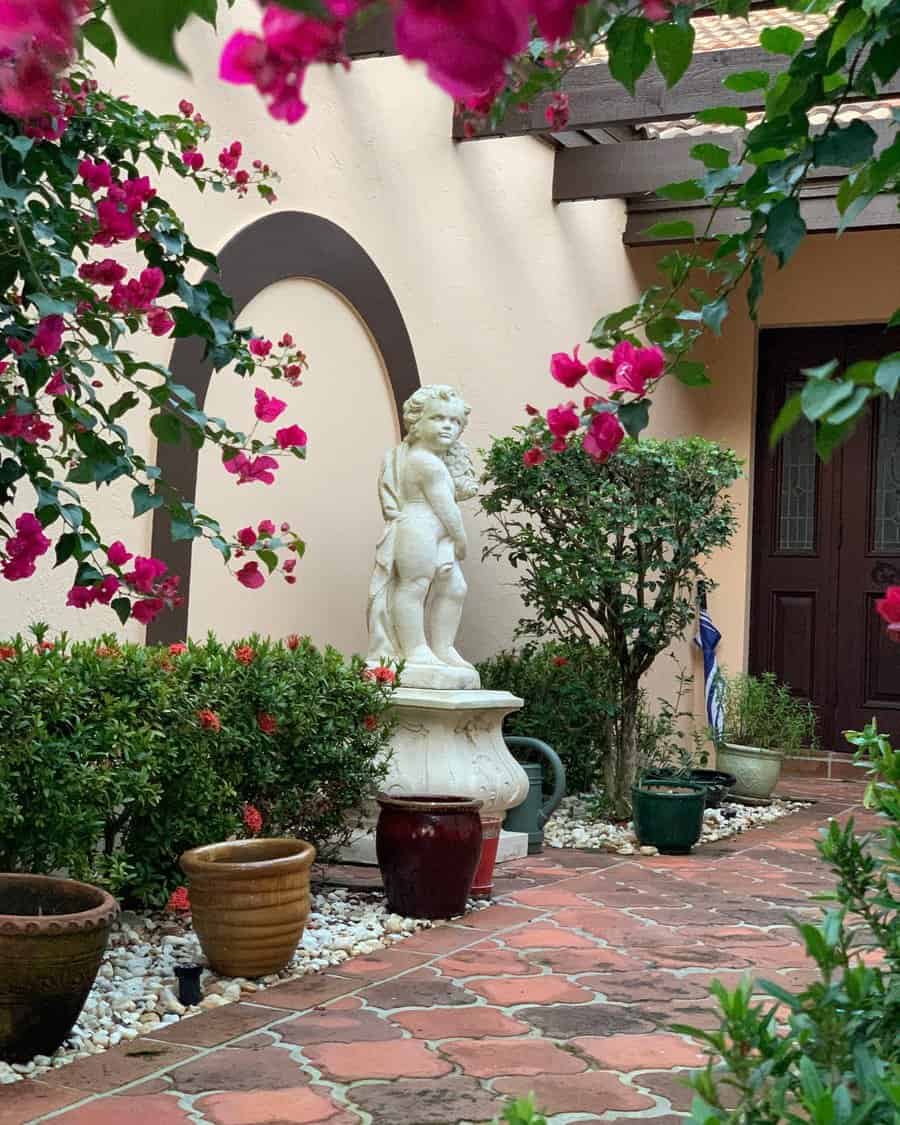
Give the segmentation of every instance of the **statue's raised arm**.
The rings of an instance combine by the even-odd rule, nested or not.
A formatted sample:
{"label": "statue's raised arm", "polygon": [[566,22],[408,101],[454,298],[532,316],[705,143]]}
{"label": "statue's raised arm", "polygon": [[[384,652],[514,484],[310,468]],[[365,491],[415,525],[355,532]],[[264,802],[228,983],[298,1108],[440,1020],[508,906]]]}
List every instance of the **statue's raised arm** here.
{"label": "statue's raised arm", "polygon": [[459,439],[471,410],[451,386],[431,385],[420,388],[404,403],[403,416],[406,435],[402,443],[385,456],[379,481],[379,494],[386,527],[376,550],[376,561],[370,588],[368,613],[369,663],[404,660],[403,686],[469,690],[480,686],[477,672],[454,648],[467,587],[459,564],[466,554],[466,536],[458,501],[475,496],[478,487],[470,455]]}

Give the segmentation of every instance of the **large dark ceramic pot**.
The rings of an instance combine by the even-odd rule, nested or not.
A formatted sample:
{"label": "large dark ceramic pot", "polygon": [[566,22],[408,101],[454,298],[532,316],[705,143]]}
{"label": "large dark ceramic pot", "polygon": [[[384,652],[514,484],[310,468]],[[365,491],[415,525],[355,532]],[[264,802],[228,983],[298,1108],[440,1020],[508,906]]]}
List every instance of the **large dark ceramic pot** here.
{"label": "large dark ceramic pot", "polygon": [[737,778],[732,774],[714,769],[692,769],[683,774],[671,767],[661,767],[643,772],[644,780],[666,780],[679,778],[702,785],[706,792],[706,808],[717,808],[736,784]]}
{"label": "large dark ceramic pot", "polygon": [[679,779],[644,779],[632,788],[632,798],[634,829],[640,845],[653,845],[663,854],[687,854],[701,837],[705,802],[705,787],[698,783]]}
{"label": "large dark ceramic pot", "polygon": [[120,909],[109,893],[90,885],[65,879],[25,874],[0,874],[0,1059],[7,1062],[26,1062],[36,1054],[50,1055],[62,1044],[78,1017],[96,977],[108,939],[110,928]]}
{"label": "large dark ceramic pot", "polygon": [[398,797],[379,795],[380,814],[376,831],[376,850],[389,908],[396,913],[411,917],[430,919],[446,918],[463,914],[482,850],[481,802],[457,796],[432,796]]}

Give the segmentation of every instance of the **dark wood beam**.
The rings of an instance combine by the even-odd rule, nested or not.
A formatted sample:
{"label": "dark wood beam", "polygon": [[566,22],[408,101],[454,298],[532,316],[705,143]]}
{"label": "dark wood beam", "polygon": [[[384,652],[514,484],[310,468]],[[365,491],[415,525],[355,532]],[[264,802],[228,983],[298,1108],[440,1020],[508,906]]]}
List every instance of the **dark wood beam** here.
{"label": "dark wood beam", "polygon": [[[700,205],[660,206],[660,200],[629,203],[626,228],[623,238],[625,245],[663,245],[686,240],[649,236],[645,233],[654,223],[684,220],[692,222],[697,233],[704,231],[710,219],[710,208]],[[812,185],[802,190],[800,198],[800,211],[809,233],[837,232],[841,217],[836,204],[836,193],[840,181],[833,180],[827,183]],[[869,229],[900,229],[900,211],[896,195],[886,194],[875,198],[848,229],[854,231]],[[723,208],[716,214],[710,226],[709,235],[736,233],[746,228],[746,212]]]}
{"label": "dark wood beam", "polygon": [[378,7],[358,20],[347,31],[345,45],[348,56],[352,59],[361,59],[369,57],[380,57],[396,55],[393,13],[389,7]]}
{"label": "dark wood beam", "polygon": [[[735,158],[740,153],[741,133],[724,134],[711,132],[702,136],[690,136],[661,140],[634,141],[594,146],[590,148],[559,149],[554,158],[553,201],[559,202],[639,196],[651,193],[664,184],[686,180],[702,175],[705,167],[689,154],[696,144],[710,142],[730,150]],[[895,129],[880,121],[868,121],[877,134],[876,152],[880,151],[894,140]],[[839,168],[811,168],[808,180],[832,179],[841,176]],[[744,178],[751,173],[748,166]]]}
{"label": "dark wood beam", "polygon": [[[668,89],[663,78],[654,67],[638,81],[634,98],[610,73],[607,64],[600,62],[583,64],[570,70],[563,79],[562,90],[569,95],[568,130],[585,130],[689,117],[699,110],[711,106],[733,106],[751,111],[765,108],[761,92],[737,93],[722,87],[722,78],[732,71],[759,70],[774,75],[785,70],[786,60],[756,47],[704,52],[695,55],[686,73],[673,88]],[[481,132],[471,139],[523,135],[548,132],[544,113],[552,95],[545,94],[535,100],[527,111],[512,111],[496,129]],[[900,97],[900,78],[900,73],[879,91],[878,98]],[[465,140],[461,120],[454,120],[454,139]],[[850,96],[849,101],[872,100],[869,95]]]}

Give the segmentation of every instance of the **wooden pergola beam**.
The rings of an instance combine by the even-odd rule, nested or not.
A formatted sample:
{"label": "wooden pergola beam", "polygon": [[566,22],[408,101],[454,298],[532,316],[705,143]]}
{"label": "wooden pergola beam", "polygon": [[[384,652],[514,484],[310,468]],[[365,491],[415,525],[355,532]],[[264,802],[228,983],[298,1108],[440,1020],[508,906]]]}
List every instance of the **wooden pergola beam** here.
{"label": "wooden pergola beam", "polygon": [[[690,221],[698,233],[704,231],[711,215],[710,208],[700,205],[660,206],[660,200],[629,204],[626,226],[623,240],[626,245],[661,245],[686,241],[682,238],[662,238],[647,235],[648,228],[659,222]],[[836,193],[840,181],[833,180],[827,183],[812,185],[803,189],[800,196],[800,212],[809,233],[833,233],[837,231],[841,217],[836,204]],[[851,225],[849,230],[900,228],[900,211],[896,195],[887,194],[876,197]],[[746,227],[746,212],[723,208],[714,217],[710,226],[709,236],[737,233]]]}
{"label": "wooden pergola beam", "polygon": [[[704,166],[690,155],[691,149],[699,143],[712,143],[729,150],[734,158],[740,154],[741,133],[711,133],[660,140],[636,141],[594,145],[589,147],[559,149],[554,156],[553,201],[560,202],[640,196],[651,193],[664,184],[695,178],[704,174]],[[895,130],[882,121],[866,121],[877,133],[876,153],[893,141]],[[807,180],[835,179],[841,175],[841,169],[823,167],[811,169]],[[750,174],[751,168],[746,168],[743,179]]]}
{"label": "wooden pergola beam", "polygon": [[372,10],[351,26],[347,31],[345,45],[348,56],[352,59],[396,55],[393,11],[389,6]]}
{"label": "wooden pergola beam", "polygon": [[[607,64],[600,62],[578,65],[565,75],[561,88],[569,97],[568,130],[586,130],[690,117],[699,110],[712,106],[730,106],[752,111],[764,109],[761,91],[738,93],[722,87],[722,76],[734,71],[755,70],[775,75],[785,70],[786,60],[757,47],[709,51],[695,55],[685,74],[673,88],[669,89],[660,73],[653,67],[637,83],[634,98],[611,74]],[[478,132],[471,140],[545,133],[548,129],[544,114],[552,95],[546,94],[536,99],[526,111],[511,111],[497,129]],[[900,79],[899,75],[878,91],[877,98],[900,97]],[[454,120],[454,139],[465,140],[461,119]],[[870,95],[850,95],[848,101],[872,100]]]}

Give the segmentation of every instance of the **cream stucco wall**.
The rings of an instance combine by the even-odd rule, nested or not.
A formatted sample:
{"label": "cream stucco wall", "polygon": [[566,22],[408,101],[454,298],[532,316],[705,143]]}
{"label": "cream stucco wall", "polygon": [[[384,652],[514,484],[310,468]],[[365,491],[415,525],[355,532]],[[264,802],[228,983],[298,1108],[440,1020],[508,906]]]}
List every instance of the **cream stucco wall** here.
{"label": "cream stucco wall", "polygon": [[[636,285],[621,239],[625,213],[618,201],[560,208],[551,204],[552,150],[529,138],[458,145],[450,141],[452,102],[399,58],[356,63],[351,71],[317,69],[308,80],[309,115],[293,128],[269,119],[255,90],[223,85],[216,76],[219,45],[234,28],[256,26],[260,9],[250,0],[240,0],[231,11],[222,10],[218,36],[200,22],[186,27],[180,46],[194,73],[190,79],[137,58],[123,44],[117,68],[99,73],[103,84],[158,112],[173,112],[180,98],[188,97],[215,127],[204,152],[210,162],[231,139],[242,138],[248,158],[260,157],[281,171],[277,208],[315,212],[343,226],[373,258],[395,294],[412,340],[423,381],[456,384],[473,407],[467,439],[475,449],[523,419],[523,403],[556,401],[547,368],[549,354],[582,340],[598,313],[633,300]],[[378,522],[375,485],[381,452],[396,436],[396,418],[381,363],[353,311],[319,286],[298,281],[276,285],[256,298],[241,320],[269,333],[290,330],[309,355],[311,368],[305,387],[290,394],[289,416],[310,432],[309,461],[286,468],[277,486],[238,486],[203,451],[198,499],[232,531],[247,519],[286,513],[310,544],[292,589],[279,580],[255,594],[241,589],[206,548],[195,548],[190,627],[195,635],[213,627],[229,636],[252,627],[278,635],[297,630],[348,649],[364,647],[363,618],[368,572]],[[470,505],[469,595],[461,632],[462,651],[478,659],[509,643],[519,610],[510,572],[478,562],[477,521]],[[36,578],[3,591],[0,634],[22,626],[38,614],[82,637],[115,625],[109,613],[63,609],[69,572],[52,572],[46,558]],[[164,180],[164,192],[185,218],[195,243],[216,250],[269,208],[262,200],[196,192],[170,174]],[[149,520],[132,526],[123,492],[100,496],[96,515],[133,549],[149,550]],[[221,374],[214,382],[209,405],[236,411],[235,425],[250,422],[251,388]],[[166,353],[157,341],[143,343],[156,360]]]}

